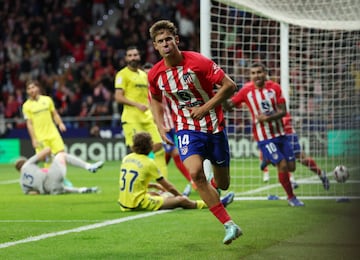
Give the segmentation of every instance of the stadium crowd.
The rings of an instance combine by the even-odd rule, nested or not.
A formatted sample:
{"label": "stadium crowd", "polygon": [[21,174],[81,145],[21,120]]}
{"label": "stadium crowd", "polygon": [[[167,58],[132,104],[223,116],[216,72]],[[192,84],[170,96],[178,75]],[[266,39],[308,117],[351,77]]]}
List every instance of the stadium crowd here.
{"label": "stadium crowd", "polygon": [[[128,0],[90,0],[43,0],[21,1],[4,0],[0,2],[0,92],[0,118],[8,119],[7,128],[25,128],[21,113],[21,105],[26,98],[25,83],[29,78],[39,80],[46,94],[52,96],[60,115],[64,118],[68,128],[81,126],[96,127],[100,124],[113,127],[119,126],[122,106],[114,102],[114,74],[126,65],[124,58],[126,48],[132,44],[140,48],[143,63],[154,63],[160,58],[153,48],[148,32],[151,22],[161,19],[168,19],[174,21],[178,28],[182,40],[180,49],[200,50],[199,35],[200,25],[200,1],[180,0]],[[332,53],[328,45],[323,52],[306,51],[306,49],[290,49],[291,65],[290,71],[291,87],[291,109],[297,112],[294,116],[312,115],[317,118],[323,107],[338,105],[342,108],[332,112],[333,122],[340,122],[336,127],[341,128],[343,124],[343,119],[351,118],[351,122],[358,125],[359,119],[348,113],[347,107],[358,104],[359,81],[359,62],[355,59],[350,68],[340,60],[342,53]],[[268,25],[255,16],[219,6],[219,15],[214,14],[216,8],[212,8],[212,24],[227,24],[225,17],[233,17],[229,24],[238,24],[238,31],[231,31],[231,26],[219,29],[220,35],[211,37],[219,37],[221,46],[212,50],[214,59],[236,82],[239,87],[245,82],[245,67],[252,61],[261,61],[268,65],[272,79],[279,81],[279,53],[277,49],[279,37],[268,37],[279,33],[275,21]],[[300,56],[310,54],[314,56],[303,58],[319,62],[311,65],[323,70],[329,68],[329,56],[339,59],[339,65],[329,74],[327,70],[314,74],[314,70],[301,71],[297,61],[302,60]],[[332,85],[327,82],[337,82],[336,86],[355,86],[351,91],[331,91]],[[360,46],[360,42],[343,41],[345,51],[352,46]],[[99,121],[87,120],[94,115],[107,119]],[[345,34],[345,39],[357,39],[349,32]],[[334,78],[329,78],[323,75],[334,75]],[[256,29],[261,25],[265,31]],[[319,125],[328,126],[325,121]],[[338,92],[342,93],[341,97],[336,96]],[[222,54],[219,49],[227,50]],[[271,28],[270,34],[265,28]],[[235,59],[226,59],[233,55]]]}
{"label": "stadium crowd", "polygon": [[[114,120],[105,121],[101,124],[119,124],[118,120],[121,107],[114,102],[114,81],[115,73],[125,66],[124,56],[126,48],[131,45],[137,45],[141,51],[142,61],[152,63],[156,62],[159,58],[153,49],[148,33],[148,29],[153,20],[164,19],[169,19],[176,22],[185,48],[199,50],[199,1],[180,0],[174,1],[169,0],[131,1],[97,0],[90,1],[82,0],[42,0],[22,1],[5,0],[0,2],[0,17],[1,21],[0,38],[0,116],[10,120],[6,127],[25,127],[21,113],[21,106],[26,99],[25,82],[30,79],[37,79],[41,84],[46,95],[52,96],[59,113],[63,118],[70,117],[81,119],[92,116],[106,116],[111,118],[114,114]],[[77,120],[79,121],[67,121],[67,127],[90,126],[97,122]]]}

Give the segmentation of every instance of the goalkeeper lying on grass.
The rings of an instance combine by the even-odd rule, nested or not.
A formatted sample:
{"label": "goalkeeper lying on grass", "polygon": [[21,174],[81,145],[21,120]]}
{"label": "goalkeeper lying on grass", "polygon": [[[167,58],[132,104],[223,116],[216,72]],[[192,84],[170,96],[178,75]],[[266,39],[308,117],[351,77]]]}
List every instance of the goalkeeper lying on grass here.
{"label": "goalkeeper lying on grass", "polygon": [[51,155],[51,150],[47,147],[42,150],[28,159],[23,157],[18,159],[15,163],[15,167],[20,173],[20,184],[22,189],[25,194],[33,195],[40,194],[51,194],[53,195],[67,193],[88,193],[97,192],[97,188],[93,187],[89,188],[85,187],[78,188],[70,186],[65,186],[64,182],[67,171],[67,163],[87,170],[94,173],[103,166],[103,162],[101,161],[91,164],[80,159],[70,154],[63,152],[59,152],[54,158],[49,168],[40,168],[37,163],[45,160],[45,158]]}

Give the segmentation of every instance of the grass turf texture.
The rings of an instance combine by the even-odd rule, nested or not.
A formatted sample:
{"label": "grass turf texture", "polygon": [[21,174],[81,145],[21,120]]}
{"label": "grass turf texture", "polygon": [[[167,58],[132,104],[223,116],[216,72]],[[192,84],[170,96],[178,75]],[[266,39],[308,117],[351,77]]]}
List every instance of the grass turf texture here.
{"label": "grass turf texture", "polygon": [[[243,229],[244,235],[227,247],[222,244],[224,233],[223,226],[206,210],[175,210],[166,213],[105,226],[79,232],[73,232],[44,239],[1,248],[3,244],[50,233],[64,231],[117,219],[143,215],[143,212],[121,213],[116,202],[118,194],[118,162],[107,162],[97,174],[91,174],[81,169],[69,167],[68,176],[75,186],[99,186],[101,194],[76,194],[53,196],[26,196],[22,194],[18,183],[7,182],[19,177],[12,165],[1,165],[0,184],[0,259],[186,259],[360,259],[360,200],[355,200],[345,203],[338,203],[333,200],[305,200],[306,206],[302,208],[290,208],[284,200],[272,201],[236,201],[228,207],[228,211],[233,218]],[[171,162],[169,170],[170,179],[181,191],[185,186],[186,182]],[[198,199],[198,193],[192,193],[191,198]]]}

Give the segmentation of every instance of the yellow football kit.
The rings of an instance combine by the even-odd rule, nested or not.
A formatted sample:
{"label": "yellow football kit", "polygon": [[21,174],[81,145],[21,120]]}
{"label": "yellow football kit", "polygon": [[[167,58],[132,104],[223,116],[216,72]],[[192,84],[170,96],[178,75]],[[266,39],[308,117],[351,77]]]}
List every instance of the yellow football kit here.
{"label": "yellow football kit", "polygon": [[[162,141],[159,133],[156,126],[150,109],[149,109],[144,112],[138,109],[137,107],[124,104],[121,119],[125,136],[127,146],[132,146],[132,136],[138,132],[145,131],[151,134],[154,144]],[[130,70],[129,68],[125,67],[116,74],[115,81],[115,89],[124,89],[124,96],[128,99],[133,101],[139,103],[149,106],[148,87],[147,75],[144,71],[140,70],[136,72]]]}
{"label": "yellow football kit", "polygon": [[119,185],[119,197],[118,201],[122,211],[137,210],[150,210],[154,211],[159,209],[163,204],[164,198],[160,196],[156,196],[148,194],[148,185],[152,180],[156,180],[163,178],[154,161],[147,156],[135,153],[131,153],[123,158],[120,170]]}
{"label": "yellow football kit", "polygon": [[[138,109],[137,107],[124,104],[121,119],[126,145],[130,147],[133,145],[132,138],[135,133],[142,132],[148,132],[151,136],[154,143],[162,143],[162,139],[155,123],[150,108],[144,112]],[[149,106],[149,98],[147,74],[143,71],[138,69],[136,73],[127,67],[125,67],[116,74],[115,81],[115,89],[123,89],[125,97],[130,100],[144,105]],[[162,147],[159,151],[155,152],[155,160],[163,176],[167,179],[168,174],[165,156],[165,151]]]}
{"label": "yellow football kit", "polygon": [[60,151],[64,150],[64,143],[60,134],[53,120],[52,113],[55,109],[53,101],[50,97],[42,95],[41,94],[37,100],[33,100],[29,99],[24,103],[22,108],[23,114],[26,120],[29,119],[32,121],[35,136],[38,142],[41,143],[41,147],[36,148],[36,152],[40,151],[45,147],[49,147],[54,155]]}

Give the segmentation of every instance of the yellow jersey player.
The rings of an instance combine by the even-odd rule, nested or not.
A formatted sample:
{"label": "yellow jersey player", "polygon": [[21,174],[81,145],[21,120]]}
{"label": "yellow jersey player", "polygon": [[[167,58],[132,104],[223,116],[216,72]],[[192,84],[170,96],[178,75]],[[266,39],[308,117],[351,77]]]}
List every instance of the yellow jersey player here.
{"label": "yellow jersey player", "polygon": [[32,80],[26,83],[26,89],[28,98],[22,106],[22,110],[26,123],[28,132],[31,139],[32,145],[37,153],[41,151],[45,147],[49,147],[53,155],[63,151],[65,147],[63,140],[55,123],[57,124],[61,132],[65,132],[66,128],[54,105],[53,100],[49,96],[41,95],[40,92],[40,85],[38,81]]}
{"label": "yellow jersey player", "polygon": [[[141,210],[145,210],[154,211],[164,209],[171,209],[179,207],[187,209],[200,209],[208,206],[201,200],[194,201],[183,195],[168,181],[163,177],[153,160],[147,156],[151,152],[153,144],[150,133],[144,132],[138,132],[133,137],[132,153],[129,154],[123,158],[120,171],[119,186],[119,197],[118,202],[122,211]],[[149,182],[156,180],[167,193],[159,194],[158,195],[148,190],[149,186],[154,186]]]}
{"label": "yellow jersey player", "polygon": [[154,158],[163,176],[167,179],[167,167],[165,159],[165,151],[163,147],[161,138],[149,107],[148,84],[147,75],[144,71],[140,69],[140,53],[136,46],[129,46],[126,51],[125,59],[127,66],[117,72],[115,79],[115,100],[119,103],[123,104],[123,110],[121,118],[126,144],[129,148],[133,145],[132,138],[135,133],[144,131],[150,133],[154,144],[153,146]]}

